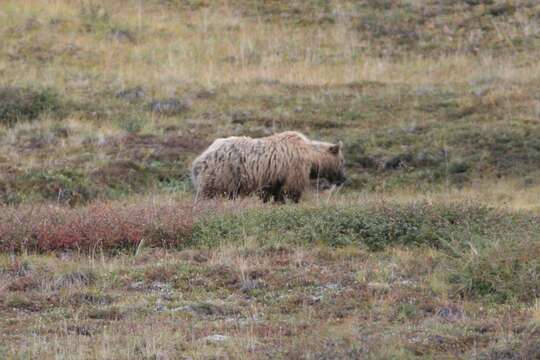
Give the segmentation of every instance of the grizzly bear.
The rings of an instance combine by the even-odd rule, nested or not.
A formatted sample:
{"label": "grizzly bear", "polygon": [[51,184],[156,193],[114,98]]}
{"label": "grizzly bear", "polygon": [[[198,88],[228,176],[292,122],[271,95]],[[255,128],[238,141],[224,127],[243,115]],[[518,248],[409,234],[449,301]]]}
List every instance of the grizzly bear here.
{"label": "grizzly bear", "polygon": [[341,143],[335,144],[319,141],[312,141],[302,134],[294,131],[287,131],[262,138],[238,137],[232,137],[217,139],[198,157],[194,161],[192,167],[192,180],[197,192],[197,197],[208,198],[219,196],[227,196],[231,199],[241,196],[256,194],[265,202],[269,201],[272,196],[275,202],[283,203],[287,198],[297,203],[300,199],[302,194],[310,185],[310,178],[323,178],[334,184],[340,185],[345,181],[344,168],[344,160]]}

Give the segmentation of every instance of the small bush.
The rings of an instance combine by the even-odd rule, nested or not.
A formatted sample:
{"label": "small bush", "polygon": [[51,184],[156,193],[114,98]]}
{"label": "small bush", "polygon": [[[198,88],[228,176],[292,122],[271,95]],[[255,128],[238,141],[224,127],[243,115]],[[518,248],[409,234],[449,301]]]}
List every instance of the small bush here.
{"label": "small bush", "polygon": [[143,128],[145,124],[146,120],[141,115],[137,114],[130,114],[122,118],[117,121],[118,127],[132,134],[136,134],[140,132]]}
{"label": "small bush", "polygon": [[10,87],[0,87],[0,125],[11,125],[19,121],[26,120],[35,120],[43,113],[47,112],[51,113],[59,111],[61,107],[60,99],[57,93],[51,89],[36,90],[28,88]]}

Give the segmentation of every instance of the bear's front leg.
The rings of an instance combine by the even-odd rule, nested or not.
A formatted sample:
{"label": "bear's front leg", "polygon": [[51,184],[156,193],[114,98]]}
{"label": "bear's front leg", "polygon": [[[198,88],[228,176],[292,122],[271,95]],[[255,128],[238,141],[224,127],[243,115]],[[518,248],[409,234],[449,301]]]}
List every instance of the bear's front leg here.
{"label": "bear's front leg", "polygon": [[280,190],[281,191],[278,191],[273,194],[274,202],[282,204],[285,203],[285,197],[284,192]]}

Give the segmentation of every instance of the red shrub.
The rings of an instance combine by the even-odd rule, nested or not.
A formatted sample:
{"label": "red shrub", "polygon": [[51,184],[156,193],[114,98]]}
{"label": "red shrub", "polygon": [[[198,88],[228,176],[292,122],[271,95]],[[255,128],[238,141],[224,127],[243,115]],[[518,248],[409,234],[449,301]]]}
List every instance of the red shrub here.
{"label": "red shrub", "polygon": [[62,224],[50,224],[46,222],[39,225],[37,233],[37,245],[40,250],[47,250],[71,248],[79,248],[88,249],[120,247],[124,247],[138,244],[143,237],[145,222],[140,219],[130,219],[125,217],[125,209],[117,209],[105,204],[98,204],[82,210],[68,214],[68,215]]}
{"label": "red shrub", "polygon": [[0,206],[0,252],[19,252],[24,251],[37,252],[73,249],[86,252],[90,251],[126,248],[136,248],[142,241],[145,246],[175,247],[181,245],[190,237],[193,224],[197,218],[206,213],[213,212],[238,211],[244,208],[253,206],[251,201],[226,202],[218,201],[200,203],[195,206],[188,200],[164,200],[156,201],[147,200],[136,203],[114,202],[109,203],[99,202],[83,208],[70,208],[56,205],[14,206]]}

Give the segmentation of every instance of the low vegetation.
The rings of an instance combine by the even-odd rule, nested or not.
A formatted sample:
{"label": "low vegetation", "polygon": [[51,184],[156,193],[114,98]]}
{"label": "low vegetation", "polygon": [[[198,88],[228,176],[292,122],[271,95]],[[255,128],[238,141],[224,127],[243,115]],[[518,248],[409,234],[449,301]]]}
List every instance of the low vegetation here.
{"label": "low vegetation", "polygon": [[9,87],[4,87],[0,89],[0,117],[2,125],[12,125],[20,121],[29,120],[34,120],[44,114],[53,114],[58,115],[61,109],[60,102],[56,93],[52,89],[36,90],[23,88]]}
{"label": "low vegetation", "polygon": [[[63,207],[9,207],[2,210],[0,234],[2,251],[7,254],[0,264],[1,291],[6,295],[0,308],[7,315],[0,326],[20,329],[3,335],[6,355],[23,348],[27,356],[58,356],[67,350],[96,357],[131,357],[142,351],[149,356],[187,354],[202,356],[218,351],[231,357],[250,357],[253,352],[263,357],[332,356],[437,356],[444,354],[494,356],[500,352],[521,356],[537,356],[537,297],[540,290],[540,242],[537,215],[462,203],[443,204],[375,202],[353,205],[342,200],[328,205],[263,206],[255,201],[198,204],[179,199],[172,202],[140,200],[132,204],[98,204],[76,210]],[[39,333],[44,342],[49,333],[62,341],[48,347],[41,340],[26,349],[23,329]],[[159,329],[160,336],[143,333],[129,339],[130,328],[141,319]],[[389,335],[400,333],[399,341],[388,347]],[[39,325],[42,315],[50,320],[49,326]],[[129,355],[119,353],[125,346],[134,352]],[[103,345],[118,344],[104,352]],[[409,323],[416,324],[413,330],[405,330]],[[107,327],[114,327],[114,334],[108,332]],[[45,255],[52,250],[57,256]]]}

